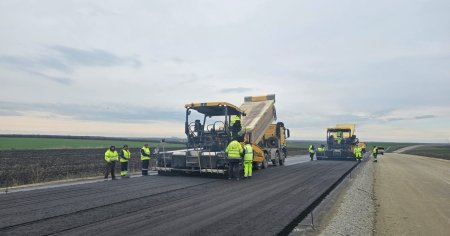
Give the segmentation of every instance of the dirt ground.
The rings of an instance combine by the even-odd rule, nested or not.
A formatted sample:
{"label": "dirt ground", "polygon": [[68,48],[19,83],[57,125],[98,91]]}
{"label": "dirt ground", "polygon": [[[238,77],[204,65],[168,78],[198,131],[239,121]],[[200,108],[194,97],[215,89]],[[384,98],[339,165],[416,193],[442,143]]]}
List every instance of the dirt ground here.
{"label": "dirt ground", "polygon": [[450,235],[450,161],[404,154],[392,153],[388,153],[383,156],[380,156],[375,166],[375,183],[374,188],[376,199],[377,210],[376,225],[376,235]]}
{"label": "dirt ground", "polygon": [[[41,183],[50,181],[77,178],[83,178],[95,176],[101,176],[105,167],[104,155],[105,149],[49,149],[47,150],[4,150],[0,151],[0,187],[9,187],[27,184]],[[129,165],[129,171],[134,172],[140,170],[140,158],[139,149],[131,148],[132,156]],[[116,167],[116,173],[120,173],[119,165],[117,162]]]}

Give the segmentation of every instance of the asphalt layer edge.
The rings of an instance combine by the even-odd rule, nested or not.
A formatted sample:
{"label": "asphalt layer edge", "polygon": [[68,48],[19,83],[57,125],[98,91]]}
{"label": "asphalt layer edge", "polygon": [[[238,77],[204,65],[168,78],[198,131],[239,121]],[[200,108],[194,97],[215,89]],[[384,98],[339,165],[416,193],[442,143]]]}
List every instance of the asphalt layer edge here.
{"label": "asphalt layer edge", "polygon": [[276,235],[280,236],[288,236],[313,210],[318,206],[319,206],[322,201],[341,183],[359,164],[360,163],[357,163],[347,171],[338,179],[316,199],[302,212],[295,218]]}

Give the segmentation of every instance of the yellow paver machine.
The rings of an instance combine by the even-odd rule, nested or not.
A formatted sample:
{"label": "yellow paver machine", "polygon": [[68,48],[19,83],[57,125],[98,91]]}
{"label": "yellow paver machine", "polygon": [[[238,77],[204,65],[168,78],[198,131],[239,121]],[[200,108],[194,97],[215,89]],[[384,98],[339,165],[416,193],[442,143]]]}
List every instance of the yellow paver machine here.
{"label": "yellow paver machine", "polygon": [[316,152],[316,156],[317,160],[355,160],[355,156],[353,151],[354,147],[358,145],[359,141],[355,134],[355,124],[337,124],[335,127],[327,128],[326,144],[327,142],[326,148],[324,152]]}
{"label": "yellow paver machine", "polygon": [[186,149],[160,153],[158,155],[156,168],[159,174],[169,174],[178,172],[185,173],[216,174],[226,175],[228,164],[225,151],[228,144],[232,139],[236,139],[244,145],[244,141],[250,141],[254,151],[254,166],[259,169],[268,167],[269,161],[274,165],[284,165],[284,161],[287,156],[286,140],[289,136],[289,130],[285,128],[282,122],[271,124],[276,120],[275,99],[275,95],[267,95],[265,96],[257,96],[245,97],[244,102],[241,107],[225,102],[190,103],[185,105],[186,112],[185,123],[185,133],[187,138]]}

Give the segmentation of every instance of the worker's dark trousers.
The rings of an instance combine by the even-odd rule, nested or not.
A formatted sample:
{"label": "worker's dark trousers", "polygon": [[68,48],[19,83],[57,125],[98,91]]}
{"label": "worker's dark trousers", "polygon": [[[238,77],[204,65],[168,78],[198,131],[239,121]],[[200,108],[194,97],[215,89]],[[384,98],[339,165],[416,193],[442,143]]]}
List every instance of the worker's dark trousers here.
{"label": "worker's dark trousers", "polygon": [[310,159],[312,162],[314,155],[314,153],[310,153]]}
{"label": "worker's dark trousers", "polygon": [[374,160],[376,163],[377,161],[377,153],[375,153],[373,154]]}
{"label": "worker's dark trousers", "polygon": [[107,162],[107,164],[105,168],[104,177],[106,180],[108,177],[110,172],[111,174],[112,179],[115,179],[115,161],[110,161],[112,162]]}
{"label": "worker's dark trousers", "polygon": [[150,160],[142,160],[142,174],[143,176],[147,176],[148,175],[149,163]]}
{"label": "worker's dark trousers", "polygon": [[241,159],[234,159],[230,158],[229,160],[228,173],[228,177],[231,178],[239,178],[241,173],[241,167],[240,162],[241,164]]}

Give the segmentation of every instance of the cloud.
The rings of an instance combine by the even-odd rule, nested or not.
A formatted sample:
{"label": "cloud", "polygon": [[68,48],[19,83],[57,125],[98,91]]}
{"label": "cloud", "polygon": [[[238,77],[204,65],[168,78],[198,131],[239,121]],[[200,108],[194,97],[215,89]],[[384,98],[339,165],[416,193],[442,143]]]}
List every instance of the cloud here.
{"label": "cloud", "polygon": [[39,77],[44,78],[51,81],[64,85],[71,85],[73,82],[73,80],[67,77],[51,76],[44,73],[39,72],[30,70],[29,73],[32,74],[33,74]]}
{"label": "cloud", "polygon": [[439,116],[431,115],[420,115],[422,116],[418,116],[414,117],[415,120],[424,119],[436,118]]}
{"label": "cloud", "polygon": [[[407,123],[411,129],[419,130],[424,127],[439,130],[450,127],[449,115],[440,111],[450,105],[450,74],[448,67],[450,60],[450,43],[447,31],[441,29],[449,28],[448,0],[429,1],[425,4],[421,1],[348,1],[324,4],[319,1],[216,1],[209,3],[193,0],[192,2],[175,4],[170,1],[139,1],[135,4],[107,1],[85,2],[77,1],[33,2],[26,8],[18,1],[0,1],[0,80],[0,101],[14,101],[17,109],[10,110],[24,115],[31,111],[69,116],[75,119],[115,120],[135,122],[139,119],[178,119],[177,111],[183,113],[183,104],[195,101],[227,101],[239,106],[245,96],[274,93],[278,96],[276,105],[279,119],[298,131],[295,136],[301,138],[307,128],[312,136],[322,137],[324,128],[339,123],[390,125],[397,127]],[[400,138],[407,133],[397,133]],[[434,105],[437,109],[425,109]]]}
{"label": "cloud", "polygon": [[221,89],[220,92],[223,93],[239,93],[250,92],[255,89],[251,88],[241,87],[234,87],[236,88],[231,88]]}
{"label": "cloud", "polygon": [[36,77],[45,79],[64,85],[70,85],[73,81],[72,75],[78,67],[103,67],[124,66],[128,66],[136,69],[142,66],[142,62],[134,57],[125,57],[119,56],[107,51],[99,49],[91,49],[85,50],[68,47],[67,46],[55,45],[47,48],[51,50],[46,52],[46,53],[31,57],[4,55],[0,57],[0,65],[2,64],[23,72],[33,75]]}
{"label": "cloud", "polygon": [[16,115],[41,114],[44,116],[55,116],[70,117],[76,120],[85,120],[109,122],[133,123],[147,121],[182,121],[184,118],[184,111],[182,110],[177,111],[156,109],[143,106],[133,106],[125,104],[84,105],[72,104],[46,103],[48,104],[30,103],[23,103],[0,101],[0,107],[2,107],[0,114],[4,114],[10,116]]}
{"label": "cloud", "polygon": [[443,118],[444,119],[450,119],[450,107],[446,106],[426,106],[428,107],[414,106],[416,107],[394,109],[390,111],[383,113],[379,113],[373,117],[374,121],[384,122],[407,121],[422,120]]}
{"label": "cloud", "polygon": [[422,116],[406,117],[393,117],[385,118],[384,121],[389,121],[387,122],[396,121],[413,120],[421,120],[426,119],[437,118],[437,116],[433,115],[420,115]]}
{"label": "cloud", "polygon": [[131,66],[137,68],[141,66],[141,62],[135,58],[131,57],[124,57],[118,56],[110,52],[104,50],[98,49],[80,49],[59,45],[49,46],[49,48],[57,52],[59,57],[69,65],[73,65],[90,66],[88,67],[96,66],[103,67],[116,66],[120,66],[124,65],[127,66]]}
{"label": "cloud", "polygon": [[175,63],[179,63],[180,64],[185,62],[183,59],[176,57],[172,58],[171,57],[171,61]]}
{"label": "cloud", "polygon": [[9,56],[7,55],[5,56],[0,56],[0,64],[7,65],[15,67],[22,68],[32,67],[36,66],[36,63],[32,60],[25,58],[13,56]]}

